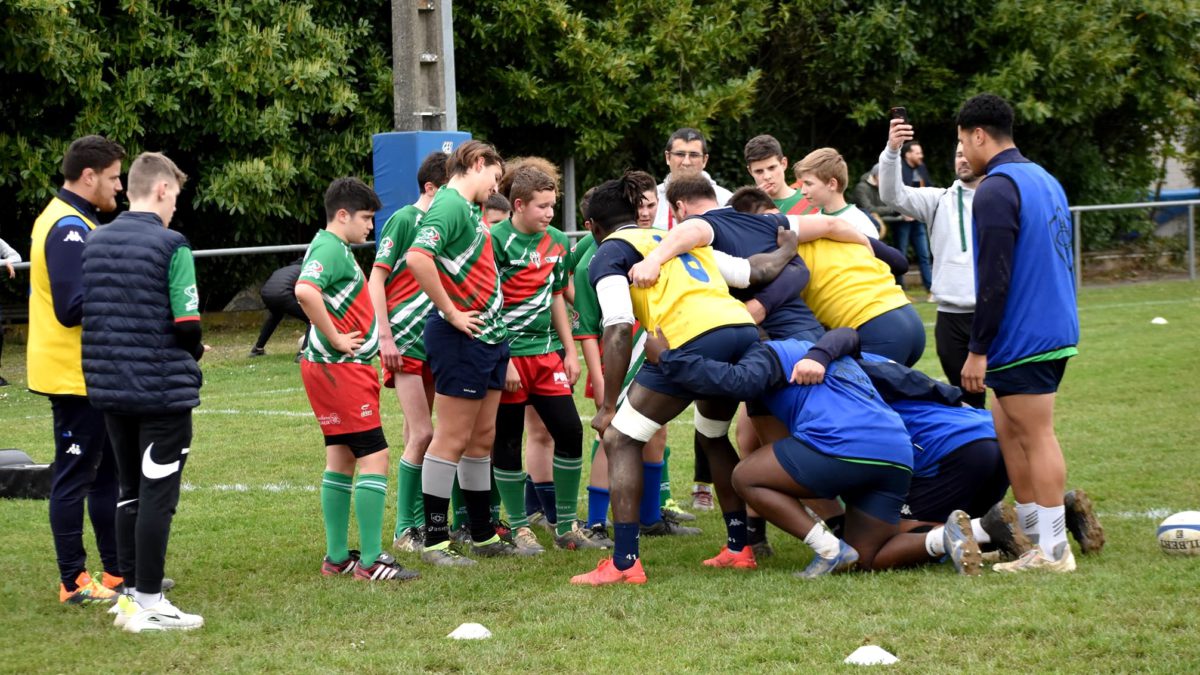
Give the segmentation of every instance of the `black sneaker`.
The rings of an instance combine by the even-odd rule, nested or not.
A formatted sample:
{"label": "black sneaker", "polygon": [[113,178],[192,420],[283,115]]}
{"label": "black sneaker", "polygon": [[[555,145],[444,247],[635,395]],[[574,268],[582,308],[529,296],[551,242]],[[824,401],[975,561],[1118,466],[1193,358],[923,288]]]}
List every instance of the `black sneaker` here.
{"label": "black sneaker", "polygon": [[451,543],[460,547],[466,547],[472,545],[472,539],[468,525],[464,523],[459,527],[451,530],[449,536]]}
{"label": "black sneaker", "polygon": [[593,541],[601,545],[601,547],[611,549],[615,547],[615,543],[609,534],[608,529],[603,523],[598,523],[590,527],[591,537]]}
{"label": "black sneaker", "polygon": [[496,536],[495,541],[483,544],[478,544],[472,543],[470,547],[471,554],[481,557],[502,557],[523,555],[517,546]]}
{"label": "black sneaker", "polygon": [[695,536],[701,534],[701,530],[698,528],[680,525],[678,522],[668,518],[664,518],[650,526],[641,526],[640,531],[642,536]]}
{"label": "black sneaker", "polygon": [[251,358],[255,357],[264,356],[265,354],[265,349],[258,347],[253,347],[250,351],[248,356]]}
{"label": "black sneaker", "polygon": [[1014,508],[1006,502],[998,502],[989,509],[980,519],[980,525],[990,538],[990,543],[1006,557],[1012,560],[1016,560],[1032,547],[1032,543],[1017,524],[1017,516]]}
{"label": "black sneaker", "polygon": [[1105,545],[1105,533],[1095,514],[1091,500],[1082,489],[1074,489],[1064,493],[1065,523],[1067,528],[1080,545],[1081,552],[1085,554],[1099,553]]}
{"label": "black sneaker", "polygon": [[772,557],[776,553],[768,540],[764,540],[750,545],[756,559]]}

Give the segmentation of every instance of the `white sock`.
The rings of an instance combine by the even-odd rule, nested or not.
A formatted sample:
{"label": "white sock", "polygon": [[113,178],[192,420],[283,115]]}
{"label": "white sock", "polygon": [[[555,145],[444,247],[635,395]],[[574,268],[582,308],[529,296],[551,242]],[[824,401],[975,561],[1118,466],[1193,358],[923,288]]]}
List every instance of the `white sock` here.
{"label": "white sock", "polygon": [[158,603],[163,597],[162,593],[147,593],[141,592],[135,589],[133,595],[135,600],[141,608],[148,608]]}
{"label": "white sock", "polygon": [[925,541],[925,547],[927,552],[931,558],[939,558],[945,554],[944,535],[944,526],[936,526],[926,534]]}
{"label": "white sock", "polygon": [[818,556],[828,559],[834,558],[838,555],[840,548],[840,540],[828,530],[828,528],[822,523],[817,523],[804,538],[804,542],[812,548]]}
{"label": "white sock", "polygon": [[1016,503],[1016,510],[1018,525],[1026,536],[1035,544],[1039,543],[1038,533],[1038,526],[1039,520],[1038,505],[1035,503]]}
{"label": "white sock", "polygon": [[970,521],[973,536],[979,544],[991,543],[990,535],[984,529],[981,524],[981,519],[975,518]]}
{"label": "white sock", "polygon": [[1057,560],[1054,552],[1058,545],[1066,541],[1065,514],[1065,506],[1045,507],[1038,505],[1038,540],[1043,553],[1048,559]]}

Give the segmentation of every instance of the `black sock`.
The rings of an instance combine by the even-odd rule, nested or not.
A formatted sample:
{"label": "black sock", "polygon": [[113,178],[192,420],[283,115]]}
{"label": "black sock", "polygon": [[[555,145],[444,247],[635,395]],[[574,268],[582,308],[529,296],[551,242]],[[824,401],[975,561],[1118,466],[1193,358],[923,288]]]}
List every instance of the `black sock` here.
{"label": "black sock", "polygon": [[492,538],[496,533],[491,521],[491,490],[464,490],[462,492],[467,506],[469,527],[472,539],[476,543],[482,543]]}
{"label": "black sock", "polygon": [[766,519],[759,516],[750,516],[747,520],[747,543],[751,545],[766,543],[767,540]]}
{"label": "black sock", "polygon": [[727,546],[731,552],[739,552],[744,549],[747,543],[747,527],[746,523],[747,519],[746,513],[743,508],[742,510],[726,512],[723,515],[727,531]]}
{"label": "black sock", "polygon": [[425,546],[430,547],[435,546],[449,539],[448,513],[450,501],[449,497],[438,497],[423,491],[423,502],[425,513],[426,523]]}

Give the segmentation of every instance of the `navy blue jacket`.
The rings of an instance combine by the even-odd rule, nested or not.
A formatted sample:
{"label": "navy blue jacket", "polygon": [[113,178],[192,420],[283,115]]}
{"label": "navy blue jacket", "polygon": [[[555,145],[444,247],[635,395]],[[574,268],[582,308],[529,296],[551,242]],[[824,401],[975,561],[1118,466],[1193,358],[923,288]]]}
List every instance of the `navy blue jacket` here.
{"label": "navy blue jacket", "polygon": [[88,239],[83,256],[83,322],[82,343],[84,376],[90,403],[101,411],[126,414],[167,414],[184,412],[198,406],[202,376],[195,357],[178,340],[169,295],[168,276],[171,260],[176,250],[189,244],[182,234],[166,229],[157,215],[143,212],[125,212],[108,225],[96,229]]}

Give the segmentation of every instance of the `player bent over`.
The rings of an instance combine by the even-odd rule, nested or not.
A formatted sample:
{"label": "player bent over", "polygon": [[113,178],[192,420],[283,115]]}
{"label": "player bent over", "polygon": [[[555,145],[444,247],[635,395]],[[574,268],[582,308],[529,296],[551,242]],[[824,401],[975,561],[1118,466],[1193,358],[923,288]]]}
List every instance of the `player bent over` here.
{"label": "player bent over", "polygon": [[394,388],[404,416],[404,450],[397,472],[397,517],[393,536],[395,549],[406,552],[418,552],[424,547],[424,513],[421,486],[421,471],[425,454],[433,435],[431,412],[433,394],[431,373],[427,363],[423,335],[426,318],[433,306],[407,268],[405,256],[415,237],[418,225],[431,204],[438,188],[446,183],[445,166],[447,155],[439,151],[427,156],[417,170],[417,182],[422,194],[415,203],[403,207],[388,219],[379,235],[376,257],[370,276],[369,287],[379,333],[384,386]]}
{"label": "player bent over", "polygon": [[[334,180],[325,193],[326,228],[317,232],[306,253],[295,296],[312,325],[301,358],[301,374],[307,396],[322,431],[326,447],[326,466],[320,491],[327,546],[322,575],[351,574],[359,580],[410,580],[420,575],[402,567],[382,549],[382,524],[387,493],[388,451],[379,416],[380,377],[371,363],[379,349],[377,324],[365,278],[351,251],[350,244],[364,243],[373,227],[373,214],[381,207],[377,195],[360,179],[347,177]],[[348,533],[352,492],[359,529],[361,553],[348,549]],[[355,483],[355,468],[360,472]]]}
{"label": "player bent over", "polygon": [[424,336],[435,387],[435,406],[440,414],[422,471],[422,486],[426,520],[426,538],[421,560],[441,566],[473,565],[474,561],[451,550],[447,514],[456,475],[467,505],[472,553],[483,556],[517,555],[516,546],[498,537],[491,521],[491,456],[495,433],[495,422],[509,358],[506,331],[501,318],[502,297],[488,227],[482,220],[481,207],[495,188],[503,170],[503,161],[492,146],[472,139],[458,147],[447,162],[448,181],[436,195],[406,255],[407,264],[417,282],[439,310],[427,319]]}
{"label": "player bent over", "polygon": [[[601,434],[608,459],[614,526],[614,558],[602,560],[596,570],[570,579],[575,584],[645,583],[646,576],[639,559],[639,505],[643,486],[642,447],[664,425],[679,414],[697,397],[667,380],[654,367],[641,367],[620,410],[615,409],[631,354],[631,333],[635,319],[649,330],[660,327],[688,351],[716,359],[733,360],[757,340],[757,330],[745,306],[731,297],[710,247],[699,247],[662,265],[660,282],[648,289],[629,288],[629,269],[657,247],[663,233],[635,227],[636,211],[641,197],[636,182],[626,177],[604,183],[593,191],[587,215],[599,244],[589,270],[589,281],[595,287],[604,318],[604,401],[591,425]],[[738,403],[733,400],[717,398],[697,402],[701,441],[716,475],[729,475],[737,459],[726,433]],[[727,500],[718,484],[723,506],[727,505],[726,527],[745,544],[745,511],[738,516],[740,501]],[[775,273],[792,257],[790,250],[784,249]]]}

